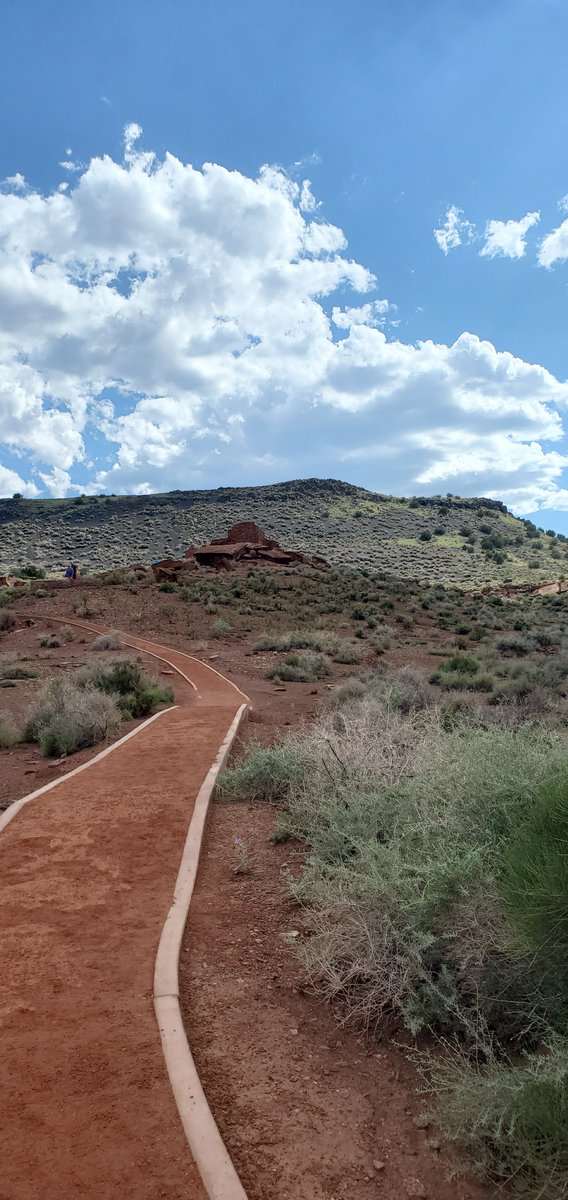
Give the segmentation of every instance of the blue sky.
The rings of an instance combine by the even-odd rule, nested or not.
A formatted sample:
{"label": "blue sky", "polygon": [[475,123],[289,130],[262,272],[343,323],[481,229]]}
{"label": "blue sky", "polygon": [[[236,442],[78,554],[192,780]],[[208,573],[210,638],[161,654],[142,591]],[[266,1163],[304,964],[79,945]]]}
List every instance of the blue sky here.
{"label": "blue sky", "polygon": [[430,0],[289,3],[221,0],[204,5],[178,0],[46,4],[23,0],[5,10],[0,55],[0,179],[0,467],[0,492],[34,495],[266,482],[305,475],[337,476],[378,490],[496,495],[544,525],[568,530],[567,343],[568,230],[560,203],[568,191],[566,154],[568,7],[560,0]]}

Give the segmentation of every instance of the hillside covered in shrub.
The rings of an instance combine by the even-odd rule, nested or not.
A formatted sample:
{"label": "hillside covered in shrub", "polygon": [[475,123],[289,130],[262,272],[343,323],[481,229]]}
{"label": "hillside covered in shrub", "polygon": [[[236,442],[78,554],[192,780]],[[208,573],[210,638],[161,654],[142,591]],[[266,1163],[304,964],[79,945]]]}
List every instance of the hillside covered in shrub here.
{"label": "hillside covered in shrub", "polygon": [[471,588],[493,583],[554,581],[568,573],[568,546],[566,538],[512,516],[500,502],[482,498],[436,497],[394,498],[337,481],[312,479],[259,487],[174,492],[147,496],[82,496],[61,500],[0,499],[0,572],[8,572],[25,562],[58,573],[70,559],[91,570],[122,566],[132,562],[179,555],[188,545],[206,543],[236,521],[248,520],[257,522],[268,535],[298,551],[322,556],[334,566],[358,567],[406,578],[451,583]]}

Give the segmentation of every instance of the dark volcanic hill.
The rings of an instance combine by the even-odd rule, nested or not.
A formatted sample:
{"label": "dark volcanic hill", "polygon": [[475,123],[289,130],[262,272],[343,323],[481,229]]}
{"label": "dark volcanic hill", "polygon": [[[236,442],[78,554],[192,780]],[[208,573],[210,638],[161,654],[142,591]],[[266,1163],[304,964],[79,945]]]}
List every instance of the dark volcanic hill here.
{"label": "dark volcanic hill", "polygon": [[255,521],[269,535],[288,547],[324,557],[332,564],[377,570],[404,577],[453,582],[469,587],[487,583],[555,580],[567,571],[567,540],[538,530],[508,513],[504,505],[488,499],[448,497],[398,499],[333,480],[306,479],[262,487],[224,488],[207,491],[182,491],[146,496],[83,496],[62,500],[0,500],[0,572],[10,571],[26,562],[42,566],[49,572],[60,572],[70,558],[84,571],[178,555],[189,545],[208,541],[239,520]]}

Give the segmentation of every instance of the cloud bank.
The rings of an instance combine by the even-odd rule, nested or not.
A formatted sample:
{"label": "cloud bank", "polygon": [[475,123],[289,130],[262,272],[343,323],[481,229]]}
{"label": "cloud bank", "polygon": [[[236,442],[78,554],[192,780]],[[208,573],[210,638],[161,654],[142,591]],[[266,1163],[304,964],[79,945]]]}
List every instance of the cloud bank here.
{"label": "cloud bank", "polygon": [[[393,304],[377,295],[373,273],[349,257],[345,233],[324,219],[307,180],[298,184],[276,167],[263,167],[256,179],[211,163],[199,169],[168,154],[162,159],[139,148],[141,129],[134,124],[126,128],[123,161],[101,156],[67,173],[67,186],[42,195],[15,174],[0,194],[0,435],[4,449],[0,492],[144,491],[280,479],[310,475],[338,475],[394,492],[450,491],[501,496],[525,512],[550,501],[568,459],[555,447],[563,435],[559,411],[568,403],[568,387],[540,366],[526,363],[465,332],[451,346],[429,342],[409,344],[394,338]],[[439,244],[471,236],[457,209]],[[506,234],[511,247],[524,233]]]}

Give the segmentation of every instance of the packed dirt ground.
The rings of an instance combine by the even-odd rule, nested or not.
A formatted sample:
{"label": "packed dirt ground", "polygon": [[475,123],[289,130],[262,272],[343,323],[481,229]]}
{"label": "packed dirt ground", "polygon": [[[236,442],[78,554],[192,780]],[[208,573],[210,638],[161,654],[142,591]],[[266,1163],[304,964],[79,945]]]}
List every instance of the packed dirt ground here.
{"label": "packed dirt ground", "polygon": [[[279,814],[270,806],[217,802],[212,811],[183,954],[181,976],[189,1037],[216,1119],[251,1200],[370,1200],[375,1197],[428,1197],[432,1200],[476,1200],[490,1193],[456,1170],[456,1160],[426,1119],[417,1076],[397,1044],[377,1041],[341,1024],[342,1010],[332,1011],[307,991],[294,945],[302,935],[301,913],[290,895],[288,881],[301,873],[304,852],[300,843],[272,844]],[[202,570],[182,585],[158,583],[147,573],[124,572],[100,586],[78,582],[51,594],[35,583],[18,599],[4,594],[0,615],[10,613],[16,626],[0,633],[0,660],[33,661],[38,678],[17,680],[0,693],[0,706],[21,717],[33,693],[50,673],[72,670],[93,655],[82,635],[51,650],[38,648],[38,635],[56,631],[74,616],[154,639],[211,663],[250,696],[253,711],[242,742],[274,743],[283,731],[312,719],[346,677],[365,671],[401,669],[412,673],[451,710],[456,705],[532,706],[565,725],[568,664],[564,651],[566,597],[472,597],[457,591],[374,577],[362,572],[316,572],[305,566],[253,568],[242,565],[227,575]],[[34,746],[18,745],[0,752],[4,805],[76,765],[97,748],[51,765]],[[244,871],[236,869],[244,845],[249,860]],[[307,659],[298,633],[306,633]]]}

